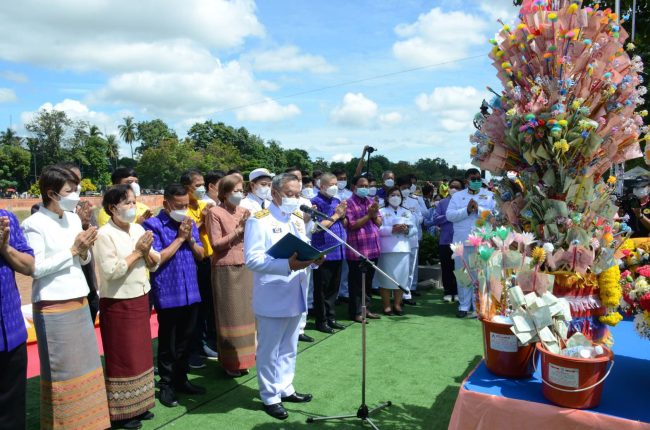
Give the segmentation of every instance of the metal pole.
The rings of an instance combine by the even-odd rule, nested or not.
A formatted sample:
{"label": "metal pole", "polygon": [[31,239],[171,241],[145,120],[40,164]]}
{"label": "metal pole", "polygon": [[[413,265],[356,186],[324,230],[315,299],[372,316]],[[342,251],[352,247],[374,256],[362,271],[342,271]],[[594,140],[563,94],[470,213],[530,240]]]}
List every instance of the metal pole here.
{"label": "metal pole", "polygon": [[631,36],[631,40],[633,43],[635,39],[636,27],[636,0],[633,0],[632,11],[632,25]]}
{"label": "metal pole", "polygon": [[615,0],[615,12],[617,16],[617,19],[621,20],[620,19],[620,0]]}

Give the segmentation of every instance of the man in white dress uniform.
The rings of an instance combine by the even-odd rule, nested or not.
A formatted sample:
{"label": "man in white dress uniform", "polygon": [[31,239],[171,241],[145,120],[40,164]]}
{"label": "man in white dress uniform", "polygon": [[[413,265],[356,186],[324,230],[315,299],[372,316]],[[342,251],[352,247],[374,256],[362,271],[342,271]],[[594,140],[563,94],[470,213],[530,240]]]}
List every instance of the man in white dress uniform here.
{"label": "man in white dress uniform", "polygon": [[253,273],[253,310],[256,316],[258,342],[256,354],[258,380],[260,395],[267,413],[277,419],[286,419],[288,415],[281,402],[309,402],[312,398],[311,394],[301,394],[296,392],[292,384],[295,371],[299,326],[301,314],[307,310],[307,278],[305,269],[312,264],[319,264],[323,261],[299,261],[295,254],[288,259],[276,259],[268,255],[266,251],[289,232],[308,242],[302,217],[298,209],[301,184],[295,175],[284,173],[274,177],[272,183],[272,202],[267,209],[259,211],[249,218],[245,226],[244,241],[245,264]]}

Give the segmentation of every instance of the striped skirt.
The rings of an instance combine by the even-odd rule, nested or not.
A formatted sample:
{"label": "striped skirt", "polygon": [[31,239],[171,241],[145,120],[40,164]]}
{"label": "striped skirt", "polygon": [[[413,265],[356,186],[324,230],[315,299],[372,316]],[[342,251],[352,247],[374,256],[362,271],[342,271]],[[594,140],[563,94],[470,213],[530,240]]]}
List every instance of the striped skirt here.
{"label": "striped skirt", "polygon": [[220,363],[225,370],[234,371],[249,369],[255,365],[256,334],[255,319],[252,308],[252,274],[244,265],[239,266],[213,266],[212,275],[212,285],[217,335],[217,343]]}
{"label": "striped skirt", "polygon": [[96,340],[94,327],[90,319],[86,297],[61,301],[39,302],[33,304],[33,316],[40,358],[41,386],[41,429],[107,429],[110,424],[104,377]]}
{"label": "striped skirt", "polygon": [[154,407],[155,401],[155,393],[150,324],[150,311],[148,294],[136,298],[126,299],[118,299],[104,298],[100,299],[100,326],[105,356],[106,378],[106,384],[110,417],[112,421],[124,420],[136,417]]}

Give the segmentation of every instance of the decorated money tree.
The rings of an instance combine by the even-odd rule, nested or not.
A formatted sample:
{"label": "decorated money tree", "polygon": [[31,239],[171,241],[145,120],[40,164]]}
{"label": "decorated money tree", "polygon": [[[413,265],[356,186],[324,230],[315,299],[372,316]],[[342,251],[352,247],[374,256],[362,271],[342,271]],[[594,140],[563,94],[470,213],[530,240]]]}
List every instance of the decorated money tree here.
{"label": "decorated money tree", "polygon": [[646,92],[641,74],[643,67],[640,57],[633,54],[634,46],[626,41],[628,36],[619,17],[610,10],[583,6],[581,1],[529,1],[524,2],[520,12],[520,22],[514,26],[504,25],[492,41],[493,47],[490,55],[504,89],[489,104],[490,112],[481,116],[477,130],[471,137],[473,163],[497,176],[504,176],[494,193],[499,205],[499,221],[515,232],[528,232],[534,235],[538,248],[537,262],[524,264],[521,270],[509,268],[520,278],[516,284],[529,290],[536,281],[538,293],[540,280],[556,296],[565,298],[569,303],[572,317],[568,334],[579,332],[595,342],[608,342],[607,325],[615,325],[622,317],[616,310],[620,297],[619,270],[614,255],[630,230],[625,224],[613,221],[617,209],[612,198],[616,180],[607,173],[613,164],[641,156],[639,141],[648,128],[642,124],[646,111],[636,112]]}

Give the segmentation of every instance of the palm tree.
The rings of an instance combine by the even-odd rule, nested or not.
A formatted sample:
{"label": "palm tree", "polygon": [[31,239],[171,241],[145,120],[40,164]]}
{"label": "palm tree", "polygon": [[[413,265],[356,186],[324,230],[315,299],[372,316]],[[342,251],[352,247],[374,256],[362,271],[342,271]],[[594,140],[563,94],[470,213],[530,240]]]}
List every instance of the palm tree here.
{"label": "palm tree", "polygon": [[136,125],[132,116],[123,118],[124,124],[119,125],[118,128],[121,137],[123,141],[130,145],[131,151],[131,158],[134,158],[133,148],[132,144],[135,139],[136,129]]}
{"label": "palm tree", "polygon": [[100,130],[96,125],[90,125],[88,134],[90,138],[91,137],[97,137],[102,136],[103,133]]}
{"label": "palm tree", "polygon": [[3,145],[16,146],[20,146],[21,139],[14,130],[8,127],[6,131],[0,132],[0,144]]}
{"label": "palm tree", "polygon": [[107,136],[106,140],[107,146],[107,154],[108,158],[114,160],[114,166],[117,167],[117,163],[119,156],[119,145],[117,139],[117,137],[113,134]]}

